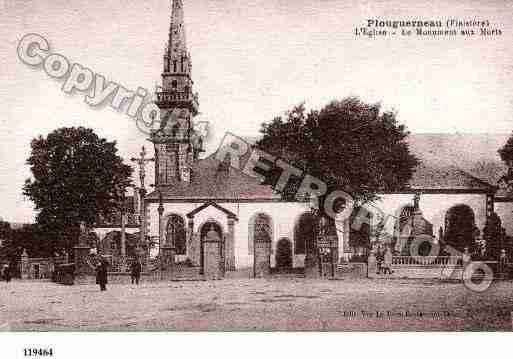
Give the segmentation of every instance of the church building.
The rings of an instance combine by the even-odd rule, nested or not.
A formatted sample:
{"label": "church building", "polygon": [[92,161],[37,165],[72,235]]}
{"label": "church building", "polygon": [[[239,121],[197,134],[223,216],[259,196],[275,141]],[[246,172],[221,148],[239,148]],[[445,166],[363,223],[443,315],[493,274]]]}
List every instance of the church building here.
{"label": "church building", "polygon": [[[199,110],[198,96],[194,92],[191,57],[187,47],[182,0],[173,0],[169,37],[163,59],[162,86],[156,92],[156,103],[161,112],[161,128],[152,132],[151,139],[155,153],[155,190],[146,196],[142,204],[145,212],[144,229],[147,236],[161,239],[160,247],[168,244],[175,248],[175,262],[187,262],[200,268],[203,264],[203,243],[208,233],[215,232],[222,241],[222,255],[227,271],[250,269],[256,275],[268,273],[274,269],[303,268],[312,238],[316,238],[316,227],[307,203],[283,201],[272,189],[212,155],[202,158],[203,144],[194,135],[193,121]],[[424,234],[431,235],[435,241],[464,217],[469,225],[482,231],[487,218],[494,209],[494,199],[497,189],[495,185],[451,164],[445,164],[435,158],[426,158],[420,153],[422,163],[417,169],[407,190],[400,193],[382,193],[378,201],[367,207],[370,224],[390,214],[395,220],[385,225],[401,233],[410,222],[420,221]],[[351,230],[347,221],[338,229],[335,243],[336,259],[343,260],[358,254],[359,248],[350,242]]]}

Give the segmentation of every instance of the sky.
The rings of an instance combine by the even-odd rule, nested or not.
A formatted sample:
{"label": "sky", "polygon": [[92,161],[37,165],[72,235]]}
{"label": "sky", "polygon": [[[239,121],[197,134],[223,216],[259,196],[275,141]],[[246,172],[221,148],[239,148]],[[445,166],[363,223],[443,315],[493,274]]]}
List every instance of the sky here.
{"label": "sky", "polygon": [[[510,133],[513,128],[513,2],[502,1],[440,0],[419,1],[297,0],[184,0],[187,41],[192,58],[194,87],[199,94],[201,114],[197,118],[209,122],[213,137],[208,146],[211,151],[227,131],[244,136],[256,136],[261,124],[304,101],[309,108],[319,108],[332,100],[354,95],[368,102],[381,102],[384,108],[397,110],[399,121],[414,133]],[[32,203],[22,195],[22,185],[31,172],[25,162],[29,155],[31,139],[64,126],[84,126],[92,128],[101,136],[117,142],[120,155],[126,160],[138,153],[144,144],[152,154],[152,146],[127,115],[107,106],[95,109],[84,103],[84,93],[66,94],[61,90],[63,81],[52,79],[40,68],[31,68],[18,59],[15,48],[26,33],[40,33],[50,42],[50,51],[62,54],[73,63],[78,63],[131,90],[142,87],[152,91],[160,80],[164,48],[168,33],[171,5],[169,0],[128,1],[66,0],[0,0],[0,104],[3,112],[0,120],[0,217],[14,222],[30,222],[35,218]],[[492,28],[501,29],[502,36],[447,37],[429,38],[391,36],[371,38],[355,36],[355,28],[365,26],[367,19],[394,20],[419,19],[489,20]]]}

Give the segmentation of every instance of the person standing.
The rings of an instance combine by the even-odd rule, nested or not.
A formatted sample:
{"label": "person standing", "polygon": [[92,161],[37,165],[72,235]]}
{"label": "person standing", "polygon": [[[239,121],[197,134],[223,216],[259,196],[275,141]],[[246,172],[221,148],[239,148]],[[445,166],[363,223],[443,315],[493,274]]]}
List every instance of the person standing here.
{"label": "person standing", "polygon": [[97,268],[96,279],[96,283],[100,285],[100,289],[101,291],[105,291],[106,290],[107,278],[107,264],[105,260],[104,261],[103,259]]}
{"label": "person standing", "polygon": [[137,259],[133,261],[131,265],[131,281],[133,285],[134,283],[135,282],[138,286],[139,282],[142,269],[142,266],[139,259]]}
{"label": "person standing", "polygon": [[11,280],[10,266],[9,264],[5,264],[3,270],[3,277],[6,282],[10,282]]}
{"label": "person standing", "polygon": [[6,264],[5,267],[5,275],[4,273],[5,280],[8,284],[10,282],[12,277],[11,274],[11,266],[10,264]]}
{"label": "person standing", "polygon": [[392,261],[393,257],[391,249],[388,247],[385,252],[384,257],[383,273],[385,274],[389,274],[389,275],[393,273],[391,270],[392,265]]}
{"label": "person standing", "polygon": [[377,270],[376,274],[381,274],[383,270],[383,266],[384,256],[382,248],[379,245],[376,256],[377,266]]}

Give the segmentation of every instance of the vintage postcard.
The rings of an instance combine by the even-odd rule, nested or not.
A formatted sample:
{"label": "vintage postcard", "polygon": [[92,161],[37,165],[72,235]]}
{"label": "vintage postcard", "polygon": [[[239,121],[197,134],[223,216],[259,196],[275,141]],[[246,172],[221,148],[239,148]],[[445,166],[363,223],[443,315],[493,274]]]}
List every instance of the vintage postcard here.
{"label": "vintage postcard", "polygon": [[[0,327],[5,338],[14,332],[290,332],[510,332],[513,328],[513,3],[505,1],[260,0],[32,1],[2,0],[0,4],[1,31],[0,156]],[[21,357],[53,357],[55,347],[28,345],[16,353]]]}

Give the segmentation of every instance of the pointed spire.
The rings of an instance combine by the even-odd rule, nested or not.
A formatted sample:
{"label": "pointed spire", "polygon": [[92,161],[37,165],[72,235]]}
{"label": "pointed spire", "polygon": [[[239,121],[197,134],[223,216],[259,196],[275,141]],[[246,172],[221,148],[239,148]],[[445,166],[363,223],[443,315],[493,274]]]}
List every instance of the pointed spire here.
{"label": "pointed spire", "polygon": [[184,13],[182,0],[172,0],[172,8],[168,42],[166,48],[166,55],[168,63],[167,71],[178,72],[186,72],[186,70],[183,66],[184,58],[188,57],[186,41],[186,35],[184,21]]}

